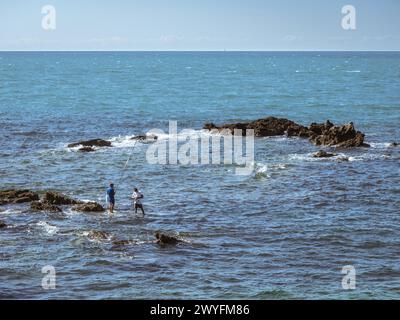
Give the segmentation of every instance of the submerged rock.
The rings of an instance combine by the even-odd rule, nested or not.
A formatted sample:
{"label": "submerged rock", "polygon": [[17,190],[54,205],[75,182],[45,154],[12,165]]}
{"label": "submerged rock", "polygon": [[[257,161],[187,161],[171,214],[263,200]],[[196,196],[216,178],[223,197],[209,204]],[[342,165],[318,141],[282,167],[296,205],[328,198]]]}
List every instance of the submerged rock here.
{"label": "submerged rock", "polygon": [[105,209],[99,204],[95,202],[87,202],[73,207],[72,209],[76,211],[85,212],[103,212]]}
{"label": "submerged rock", "polygon": [[78,151],[83,152],[95,152],[96,150],[92,147],[80,147],[82,148],[78,149]]}
{"label": "submerged rock", "polygon": [[88,233],[87,237],[92,240],[107,240],[112,236],[106,232],[102,231],[92,230],[91,229]]}
{"label": "submerged rock", "polygon": [[326,152],[326,151],[321,150],[313,154],[313,157],[316,158],[324,158],[333,157],[337,155],[335,154]]}
{"label": "submerged rock", "polygon": [[80,146],[87,147],[111,147],[112,145],[110,141],[99,139],[91,139],[93,140],[82,141],[74,143],[69,144],[68,147],[71,148]]}
{"label": "submerged rock", "polygon": [[47,191],[44,196],[42,200],[42,202],[54,205],[73,205],[82,204],[82,202],[71,198],[61,193],[56,192],[52,191]]}
{"label": "submerged rock", "polygon": [[129,245],[135,242],[132,241],[130,240],[116,240],[111,243],[115,246],[122,246]]}
{"label": "submerged rock", "polygon": [[21,190],[12,189],[8,190],[0,190],[0,205],[9,204],[13,204],[30,202],[39,200],[39,195],[36,193],[32,191],[28,190]]}
{"label": "submerged rock", "polygon": [[60,208],[55,205],[48,203],[40,201],[33,201],[35,202],[31,202],[30,208],[34,211],[39,211],[56,212],[62,212],[61,208]]}
{"label": "submerged rock", "polygon": [[328,120],[324,124],[313,123],[308,127],[303,126],[292,121],[284,118],[267,117],[267,118],[257,120],[249,122],[229,124],[218,126],[212,123],[208,123],[204,125],[203,129],[216,131],[222,133],[225,129],[228,134],[233,134],[235,129],[242,129],[242,135],[246,135],[246,129],[253,129],[255,137],[276,136],[283,135],[285,134],[290,137],[294,137],[309,138],[310,141],[316,145],[334,146],[338,148],[365,147],[369,147],[369,145],[364,142],[364,134],[358,131],[356,131],[352,122],[344,125],[336,126]]}
{"label": "submerged rock", "polygon": [[181,242],[183,242],[175,236],[170,235],[157,231],[155,234],[156,240],[157,238],[157,243],[161,245],[166,245],[170,244],[172,245],[180,243]]}
{"label": "submerged rock", "polygon": [[2,221],[0,221],[0,229],[5,228],[8,226]]}
{"label": "submerged rock", "polygon": [[131,140],[134,140],[142,142],[154,142],[158,140],[158,136],[156,135],[139,135],[131,138]]}
{"label": "submerged rock", "polygon": [[391,147],[395,147],[399,146],[399,143],[395,142],[391,142],[389,146]]}

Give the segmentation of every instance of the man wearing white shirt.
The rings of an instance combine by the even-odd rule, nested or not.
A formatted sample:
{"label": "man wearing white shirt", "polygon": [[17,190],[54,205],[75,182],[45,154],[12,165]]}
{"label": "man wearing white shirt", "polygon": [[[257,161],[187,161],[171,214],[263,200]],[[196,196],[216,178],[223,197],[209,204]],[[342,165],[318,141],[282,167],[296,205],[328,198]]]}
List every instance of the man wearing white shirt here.
{"label": "man wearing white shirt", "polygon": [[143,194],[136,188],[135,187],[132,196],[133,201],[134,199],[134,203],[135,213],[137,213],[137,209],[140,208],[142,212],[143,215],[145,215],[145,214],[142,203],[141,204],[141,199],[143,199]]}

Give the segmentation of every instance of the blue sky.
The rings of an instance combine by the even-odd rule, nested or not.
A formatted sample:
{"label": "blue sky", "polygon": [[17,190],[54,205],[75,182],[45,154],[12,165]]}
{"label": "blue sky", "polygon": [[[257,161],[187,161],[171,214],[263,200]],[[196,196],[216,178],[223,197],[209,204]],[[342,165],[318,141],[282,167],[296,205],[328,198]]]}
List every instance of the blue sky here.
{"label": "blue sky", "polygon": [[[209,0],[57,0],[0,0],[0,50],[400,50],[400,0]],[[356,30],[345,30],[341,27],[342,7],[350,3],[356,8],[357,20]],[[41,7],[48,4],[56,8],[56,30],[43,30],[41,24],[42,16]]]}

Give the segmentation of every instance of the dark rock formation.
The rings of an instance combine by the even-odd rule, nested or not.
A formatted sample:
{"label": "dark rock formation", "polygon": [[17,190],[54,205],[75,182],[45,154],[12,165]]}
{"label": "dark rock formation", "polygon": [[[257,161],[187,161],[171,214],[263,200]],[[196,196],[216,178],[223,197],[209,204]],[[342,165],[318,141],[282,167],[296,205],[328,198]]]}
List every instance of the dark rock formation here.
{"label": "dark rock formation", "polygon": [[73,207],[72,209],[76,211],[87,212],[103,212],[104,210],[104,208],[99,204],[95,202],[87,202]]}
{"label": "dark rock formation", "polygon": [[307,131],[307,128],[287,119],[271,117],[266,118],[257,120],[249,122],[229,124],[218,126],[212,123],[205,124],[203,129],[210,130],[215,130],[220,131],[227,130],[227,132],[232,134],[234,133],[234,129],[238,129],[242,130],[242,134],[246,136],[246,129],[253,129],[255,137],[275,136],[284,135],[288,129],[291,136],[298,135],[304,131]]}
{"label": "dark rock formation", "polygon": [[19,190],[12,189],[8,190],[1,190],[0,193],[0,205],[9,204],[13,204],[30,202],[39,200],[39,195],[36,193],[29,190]]}
{"label": "dark rock formation", "polygon": [[55,205],[48,203],[40,201],[33,201],[35,202],[31,202],[30,208],[34,211],[39,211],[56,212],[62,212],[61,208],[60,208]]}
{"label": "dark rock formation", "polygon": [[78,149],[78,151],[83,152],[92,152],[97,151],[92,147],[80,147],[82,148]]}
{"label": "dark rock formation", "polygon": [[8,226],[2,221],[0,221],[0,229],[5,228]]}
{"label": "dark rock formation", "polygon": [[313,155],[314,158],[323,158],[334,157],[335,155],[336,154],[326,152],[326,151],[321,150],[319,151],[314,154]]}
{"label": "dark rock formation", "polygon": [[158,230],[155,234],[156,240],[157,238],[157,243],[161,245],[173,245],[182,242],[181,240],[174,236],[159,232]]}
{"label": "dark rock formation", "polygon": [[129,245],[135,242],[132,241],[130,240],[116,240],[111,243],[115,246],[122,246]]}
{"label": "dark rock formation", "polygon": [[399,146],[399,143],[395,142],[391,142],[390,145],[390,147],[395,147]]}
{"label": "dark rock formation", "polygon": [[79,146],[88,147],[111,147],[112,145],[110,141],[108,141],[100,139],[91,139],[93,140],[81,141],[76,143],[72,143],[67,146],[70,148]]}
{"label": "dark rock formation", "polygon": [[94,230],[90,230],[88,233],[87,237],[92,240],[107,240],[111,237],[107,232]]}
{"label": "dark rock formation", "polygon": [[158,136],[154,135],[139,135],[131,138],[131,140],[136,140],[142,142],[154,142],[158,140]]}
{"label": "dark rock formation", "polygon": [[355,130],[353,123],[351,122],[347,124],[339,126],[333,125],[329,120],[324,124],[318,124],[314,123],[310,125],[309,129],[310,133],[310,137],[309,138],[311,142],[318,146],[321,145],[334,146],[338,148],[365,147],[369,147],[370,146],[364,143],[364,134],[360,132]]}
{"label": "dark rock formation", "polygon": [[338,148],[362,147],[366,147],[370,146],[364,143],[364,134],[355,130],[353,123],[345,124],[346,125],[336,126],[328,120],[323,124],[312,123],[308,128],[287,119],[270,117],[249,122],[230,124],[226,124],[221,126],[217,126],[211,122],[204,125],[203,129],[210,130],[214,130],[223,133],[225,129],[227,133],[233,134],[235,129],[241,129],[243,135],[246,135],[246,129],[253,129],[256,137],[274,136],[283,135],[285,134],[290,137],[294,137],[309,138],[310,141],[316,145],[321,145],[334,146]]}
{"label": "dark rock formation", "polygon": [[51,191],[47,191],[44,196],[42,200],[42,202],[54,205],[73,205],[82,204],[82,202],[76,200],[57,192]]}

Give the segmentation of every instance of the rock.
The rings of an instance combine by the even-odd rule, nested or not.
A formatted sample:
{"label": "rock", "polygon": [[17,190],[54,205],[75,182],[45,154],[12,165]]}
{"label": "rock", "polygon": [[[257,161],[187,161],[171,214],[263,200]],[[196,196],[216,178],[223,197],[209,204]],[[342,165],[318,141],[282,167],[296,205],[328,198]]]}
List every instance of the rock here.
{"label": "rock", "polygon": [[329,120],[324,124],[316,124],[314,123],[310,125],[309,129],[310,133],[311,131],[309,140],[317,146],[322,145],[330,146],[334,146],[338,148],[365,147],[370,146],[364,143],[364,134],[360,132],[355,130],[353,123],[351,122],[347,124],[339,126],[333,125]]}
{"label": "rock", "polygon": [[130,240],[116,240],[111,243],[115,246],[121,246],[128,245],[134,243]]}
{"label": "rock", "polygon": [[56,212],[62,212],[62,210],[58,207],[49,203],[38,201],[33,201],[35,202],[31,202],[31,210],[35,211],[39,211]]}
{"label": "rock", "polygon": [[214,130],[222,133],[225,129],[229,134],[233,134],[234,129],[241,129],[243,135],[246,135],[246,129],[253,129],[256,137],[274,136],[283,135],[285,134],[290,137],[294,137],[309,138],[310,141],[316,145],[334,146],[338,148],[365,147],[369,147],[369,145],[364,142],[364,134],[355,130],[353,123],[337,126],[328,120],[324,123],[320,124],[316,123],[312,123],[308,128],[287,119],[271,117],[249,122],[230,124],[226,124],[218,126],[213,123],[206,123],[202,128],[206,130]]}
{"label": "rock", "polygon": [[8,226],[2,221],[0,221],[0,229],[5,228]]}
{"label": "rock", "polygon": [[340,156],[342,157],[339,157],[335,160],[340,161],[345,161],[343,162],[349,161],[349,158],[345,156]]}
{"label": "rock", "polygon": [[162,233],[158,231],[155,234],[156,240],[157,238],[157,243],[161,245],[166,245],[170,244],[173,245],[183,241],[180,241],[177,237],[163,233]]}
{"label": "rock", "polygon": [[142,142],[154,142],[158,140],[158,136],[156,135],[150,134],[152,135],[140,135],[132,137],[131,140],[134,140]]}
{"label": "rock", "polygon": [[87,237],[90,239],[95,240],[108,240],[111,236],[106,232],[102,231],[90,230],[88,233]]}
{"label": "rock", "polygon": [[95,202],[88,202],[76,206],[72,208],[72,209],[76,211],[87,212],[103,212],[104,210],[104,208],[99,204]]}
{"label": "rock", "polygon": [[335,155],[336,154],[326,152],[326,151],[321,150],[313,154],[313,157],[316,158],[323,158],[334,157]]}
{"label": "rock", "polygon": [[395,147],[399,146],[399,143],[395,142],[391,142],[389,146],[391,147]]}
{"label": "rock", "polygon": [[44,196],[42,200],[42,202],[54,205],[73,205],[82,204],[82,202],[78,201],[60,193],[52,191],[47,191]]}
{"label": "rock", "polygon": [[217,126],[212,123],[208,123],[204,125],[203,129],[208,130],[216,130],[221,131],[225,129],[232,134],[234,133],[234,129],[242,129],[242,135],[246,135],[246,129],[253,129],[256,137],[274,136],[283,135],[287,132],[288,135],[292,136],[307,135],[307,128],[287,119],[271,117],[266,118],[257,120],[249,122],[229,124],[225,124],[221,126]]}
{"label": "rock", "polygon": [[80,147],[82,148],[78,149],[78,151],[83,152],[92,152],[97,151],[92,147]]}
{"label": "rock", "polygon": [[28,190],[19,190],[12,189],[8,190],[1,190],[0,193],[0,205],[9,204],[13,204],[29,202],[35,201],[39,200],[39,195],[36,193],[32,191]]}
{"label": "rock", "polygon": [[72,143],[68,145],[69,148],[78,147],[76,146],[91,147],[111,147],[112,145],[110,141],[108,141],[100,139],[91,139],[93,140],[81,141],[76,143]]}

